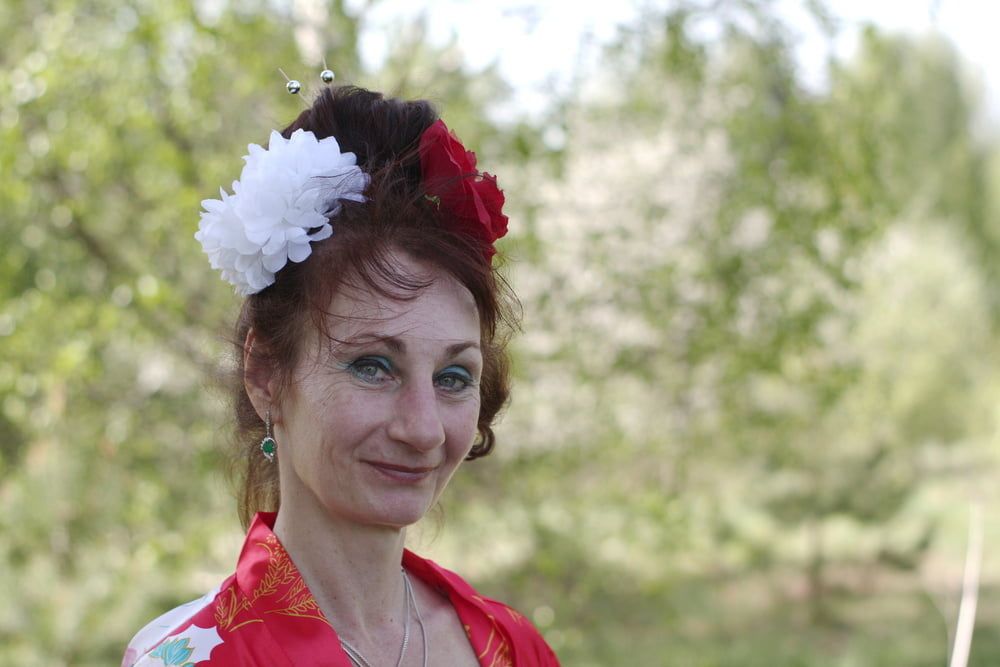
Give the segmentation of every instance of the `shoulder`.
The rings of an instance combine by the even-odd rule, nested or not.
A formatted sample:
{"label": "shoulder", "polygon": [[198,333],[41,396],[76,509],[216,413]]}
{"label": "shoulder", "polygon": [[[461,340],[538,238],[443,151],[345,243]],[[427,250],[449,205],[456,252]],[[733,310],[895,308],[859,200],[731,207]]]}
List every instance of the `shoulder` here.
{"label": "shoulder", "polygon": [[404,555],[404,565],[427,583],[435,586],[438,590],[460,598],[464,602],[477,609],[492,625],[499,626],[503,634],[507,636],[520,659],[526,660],[525,664],[536,664],[545,667],[557,667],[559,663],[554,653],[535,626],[525,616],[509,605],[481,594],[458,574],[439,565],[433,561],[417,556],[408,550]]}
{"label": "shoulder", "polygon": [[497,600],[483,596],[479,596],[485,607],[491,611],[493,619],[504,628],[514,647],[517,654],[523,659],[526,654],[534,658],[536,664],[548,667],[557,667],[559,664],[555,654],[542,635],[531,621],[511,606]]}
{"label": "shoulder", "polygon": [[[207,610],[211,610],[219,593],[230,581],[227,580],[201,597],[178,606],[170,610],[149,622],[135,634],[128,644],[122,662],[122,667],[138,666],[145,664],[145,660],[167,637],[184,634],[185,628],[192,627],[192,621]],[[200,643],[212,640],[208,638],[199,637]]]}

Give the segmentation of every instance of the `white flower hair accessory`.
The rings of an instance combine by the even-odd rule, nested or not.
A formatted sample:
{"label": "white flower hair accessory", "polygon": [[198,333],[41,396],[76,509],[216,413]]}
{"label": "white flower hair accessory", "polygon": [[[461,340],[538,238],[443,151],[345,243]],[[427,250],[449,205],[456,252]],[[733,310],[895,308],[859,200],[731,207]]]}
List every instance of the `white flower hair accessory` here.
{"label": "white flower hair accessory", "polygon": [[312,132],[298,129],[287,140],[276,131],[272,131],[267,149],[250,143],[239,180],[232,182],[232,196],[220,188],[221,200],[207,199],[201,202],[203,209],[196,238],[202,245],[212,267],[221,271],[222,278],[235,286],[237,293],[245,296],[257,293],[275,282],[275,275],[288,261],[303,262],[311,253],[311,243],[330,237],[333,231],[328,219],[341,211],[341,200],[366,202],[363,193],[370,179],[356,164],[356,155],[351,152],[342,152],[334,136],[318,140]]}

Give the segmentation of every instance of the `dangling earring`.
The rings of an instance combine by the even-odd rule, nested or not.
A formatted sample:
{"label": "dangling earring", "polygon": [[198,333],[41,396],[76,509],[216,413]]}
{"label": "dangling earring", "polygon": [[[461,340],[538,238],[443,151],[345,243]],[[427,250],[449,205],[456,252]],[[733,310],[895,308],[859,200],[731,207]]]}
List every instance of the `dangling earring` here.
{"label": "dangling earring", "polygon": [[269,462],[273,462],[276,454],[277,445],[272,435],[270,409],[268,408],[265,419],[266,429],[265,437],[260,441],[260,449],[264,456]]}

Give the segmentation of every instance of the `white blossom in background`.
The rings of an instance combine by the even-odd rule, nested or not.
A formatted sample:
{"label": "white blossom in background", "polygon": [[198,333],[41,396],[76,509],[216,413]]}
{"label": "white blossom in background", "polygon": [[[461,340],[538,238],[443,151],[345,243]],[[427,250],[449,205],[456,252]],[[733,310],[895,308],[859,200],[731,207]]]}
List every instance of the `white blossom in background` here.
{"label": "white blossom in background", "polygon": [[686,323],[684,301],[708,297],[697,277],[703,262],[697,250],[701,231],[715,224],[723,185],[733,168],[723,133],[712,127],[713,103],[702,99],[698,112],[688,108],[664,115],[652,126],[582,114],[574,115],[568,124],[565,168],[562,179],[550,180],[536,174],[533,167],[502,170],[515,177],[506,179],[508,193],[524,193],[538,213],[534,235],[541,248],[538,262],[514,261],[513,284],[525,308],[525,333],[514,343],[531,358],[531,373],[519,380],[506,429],[517,433],[504,441],[531,446],[572,446],[615,433],[638,443],[669,437],[674,387],[637,381],[636,377],[614,370],[616,355],[647,349],[650,374],[659,378],[670,365],[670,354],[683,353]]}

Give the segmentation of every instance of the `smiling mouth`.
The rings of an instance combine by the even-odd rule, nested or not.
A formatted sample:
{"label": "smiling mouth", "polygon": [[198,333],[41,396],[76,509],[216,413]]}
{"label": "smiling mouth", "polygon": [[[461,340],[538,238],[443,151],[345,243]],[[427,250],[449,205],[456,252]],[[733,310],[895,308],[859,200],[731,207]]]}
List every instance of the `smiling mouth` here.
{"label": "smiling mouth", "polygon": [[385,477],[398,482],[406,482],[413,483],[418,482],[426,478],[436,467],[412,467],[377,461],[364,461]]}

